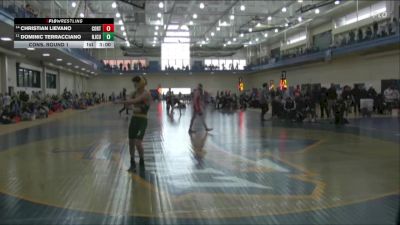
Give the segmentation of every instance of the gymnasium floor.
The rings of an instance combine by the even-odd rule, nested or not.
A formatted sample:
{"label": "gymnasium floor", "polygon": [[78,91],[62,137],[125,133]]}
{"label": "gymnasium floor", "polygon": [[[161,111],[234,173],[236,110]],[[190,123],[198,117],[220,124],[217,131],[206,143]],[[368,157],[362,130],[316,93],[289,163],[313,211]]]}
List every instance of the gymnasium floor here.
{"label": "gymnasium floor", "polygon": [[322,224],[395,224],[399,208],[399,119],[394,117],[352,120],[346,127],[338,127],[323,121],[319,123],[289,124],[277,121],[259,122],[259,113],[252,111],[229,113],[207,111],[207,122],[215,129],[207,136],[198,125],[197,132],[190,137],[187,132],[191,113],[189,108],[180,116],[176,111],[173,119],[167,116],[163,105],[155,103],[149,113],[150,123],[144,141],[146,161],[146,168],[134,174],[128,174],[129,160],[127,138],[128,118],[118,116],[119,105],[107,105],[27,128],[0,135],[0,224]]}

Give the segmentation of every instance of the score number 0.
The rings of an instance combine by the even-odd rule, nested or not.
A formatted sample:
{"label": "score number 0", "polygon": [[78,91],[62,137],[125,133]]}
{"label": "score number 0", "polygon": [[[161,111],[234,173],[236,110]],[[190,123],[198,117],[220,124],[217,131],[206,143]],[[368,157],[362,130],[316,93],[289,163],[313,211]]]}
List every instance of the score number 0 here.
{"label": "score number 0", "polygon": [[114,24],[103,24],[103,32],[114,32]]}

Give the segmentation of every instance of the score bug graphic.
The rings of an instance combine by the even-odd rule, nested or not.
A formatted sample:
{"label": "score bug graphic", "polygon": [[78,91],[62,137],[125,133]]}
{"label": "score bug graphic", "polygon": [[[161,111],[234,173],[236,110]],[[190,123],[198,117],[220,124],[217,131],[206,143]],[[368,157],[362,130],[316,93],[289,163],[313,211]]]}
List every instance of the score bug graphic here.
{"label": "score bug graphic", "polygon": [[81,19],[67,18],[54,18],[50,19],[42,18],[14,18],[14,25],[14,48],[28,48],[32,47],[39,48],[55,48],[59,47],[78,48],[114,48],[114,18],[85,18]]}

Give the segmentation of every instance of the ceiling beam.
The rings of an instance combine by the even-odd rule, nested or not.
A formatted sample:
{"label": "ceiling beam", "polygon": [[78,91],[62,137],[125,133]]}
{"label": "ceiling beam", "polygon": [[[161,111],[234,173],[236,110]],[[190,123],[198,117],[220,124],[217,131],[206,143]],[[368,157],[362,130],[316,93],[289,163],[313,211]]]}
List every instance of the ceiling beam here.
{"label": "ceiling beam", "polygon": [[166,32],[168,29],[169,24],[171,20],[171,16],[172,17],[175,10],[176,2],[177,1],[174,1],[170,11],[168,14],[169,14],[169,16],[165,24],[166,24],[166,28],[163,33],[162,38],[161,36],[160,43],[161,43],[164,38],[166,34]]}
{"label": "ceiling beam", "polygon": [[201,36],[204,38],[208,32],[210,32],[211,28],[212,30],[213,28],[218,22],[219,21],[226,15],[230,12],[233,7],[240,1],[238,0],[237,0],[232,4],[224,11],[222,15],[218,17],[206,31]]}
{"label": "ceiling beam", "polygon": [[133,6],[142,10],[145,10],[145,5],[146,5],[144,1],[142,4],[143,5],[139,5],[133,2],[133,0],[118,0],[120,1]]}

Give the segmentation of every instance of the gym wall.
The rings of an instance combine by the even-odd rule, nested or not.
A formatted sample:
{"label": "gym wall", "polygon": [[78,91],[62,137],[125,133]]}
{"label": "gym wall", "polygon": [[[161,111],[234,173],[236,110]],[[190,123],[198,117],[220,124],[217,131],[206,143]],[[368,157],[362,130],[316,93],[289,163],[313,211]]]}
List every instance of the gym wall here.
{"label": "gym wall", "polygon": [[341,57],[328,62],[320,62],[290,67],[286,67],[272,70],[257,72],[248,76],[249,85],[253,87],[261,87],[262,83],[274,80],[275,85],[279,85],[280,78],[282,70],[286,70],[288,85],[293,86],[310,83],[319,83],[323,86],[329,87],[331,83],[340,84],[341,86],[348,85],[353,86],[354,83],[362,83],[373,86],[377,92],[381,92],[381,80],[386,79],[399,79],[400,73],[399,65],[400,59],[400,52],[398,49],[378,53],[359,55],[350,55],[345,57]]}
{"label": "gym wall", "polygon": [[[191,75],[186,74],[174,75],[157,74],[145,75],[148,81],[148,89],[156,89],[160,85],[164,88],[195,88],[198,83],[202,83],[206,91],[216,96],[217,91],[224,90],[230,90],[234,93],[237,92],[237,88],[239,77],[243,77],[246,83],[246,75],[233,74],[230,72],[225,74],[210,73],[204,74],[198,74],[194,73]],[[123,75],[119,76],[113,75],[104,75],[93,78],[88,81],[88,90],[106,94],[107,95],[111,95],[113,91],[117,95],[124,87],[130,92],[134,91],[134,87],[131,80],[134,75]]]}

